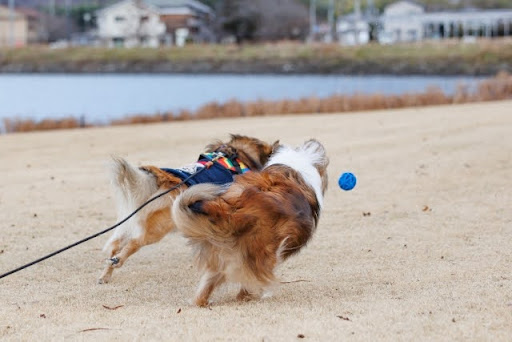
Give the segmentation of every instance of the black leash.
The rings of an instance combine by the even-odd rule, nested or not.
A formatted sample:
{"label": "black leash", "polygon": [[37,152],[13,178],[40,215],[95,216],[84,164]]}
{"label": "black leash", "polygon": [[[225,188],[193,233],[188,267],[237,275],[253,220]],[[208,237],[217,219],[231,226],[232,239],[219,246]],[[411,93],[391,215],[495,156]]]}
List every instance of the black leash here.
{"label": "black leash", "polygon": [[[22,270],[45,260],[69,249],[81,244],[94,238],[110,231],[124,223],[132,217],[143,208],[150,203],[155,200],[163,196],[176,189],[182,185],[186,182],[194,177],[211,166],[211,163],[209,166],[205,165],[205,167],[199,170],[193,174],[183,180],[178,184],[167,190],[153,197],[144,203],[128,216],[124,219],[116,224],[102,231],[81,240],[58,250],[38,259],[19,267],[15,269],[0,275],[0,279]],[[210,161],[213,163],[214,160]]]}

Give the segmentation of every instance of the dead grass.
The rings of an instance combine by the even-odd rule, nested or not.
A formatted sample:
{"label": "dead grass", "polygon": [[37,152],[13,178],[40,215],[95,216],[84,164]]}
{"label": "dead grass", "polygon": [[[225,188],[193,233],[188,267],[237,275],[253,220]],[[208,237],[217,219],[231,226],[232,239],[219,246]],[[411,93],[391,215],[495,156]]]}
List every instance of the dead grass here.
{"label": "dead grass", "polygon": [[[277,101],[265,101],[261,100],[245,102],[233,100],[224,103],[212,102],[204,105],[194,112],[184,110],[178,113],[167,112],[150,115],[143,114],[130,116],[120,119],[112,120],[109,125],[145,124],[159,122],[210,119],[219,118],[245,117],[279,115],[291,115],[311,113],[333,113],[387,109],[477,102],[503,100],[512,98],[512,75],[502,72],[492,78],[480,82],[475,91],[470,91],[467,86],[460,85],[454,95],[446,95],[438,87],[431,87],[421,93],[409,93],[397,95],[365,94],[341,95],[334,95],[326,98],[308,97],[295,100],[286,99]],[[12,119],[4,119],[4,125],[7,133],[96,126],[92,124],[86,124],[74,118],[56,119],[47,119],[37,122],[32,120]]]}
{"label": "dead grass", "polygon": [[79,121],[81,120],[71,117],[60,119],[44,119],[40,121],[35,121],[31,119],[12,119],[8,118],[4,119],[5,130],[7,133],[14,132],[20,132],[39,131],[61,129],[69,129],[73,128],[86,127]]}
{"label": "dead grass", "polygon": [[466,44],[458,40],[432,41],[410,44],[387,45],[371,44],[351,47],[341,46],[337,44],[304,44],[296,42],[283,41],[272,43],[234,45],[192,44],[179,49],[162,47],[157,49],[148,48],[114,49],[95,47],[74,47],[63,49],[52,49],[45,46],[32,46],[21,49],[0,49],[0,64],[19,63],[32,63],[37,66],[46,63],[81,63],[98,62],[105,63],[116,62],[131,63],[144,62],[215,61],[245,61],[264,60],[279,61],[307,60],[321,64],[323,60],[341,60],[357,63],[363,61],[422,61],[434,59],[456,59],[459,63],[508,62],[512,56],[512,40],[508,38],[502,39],[479,39],[475,44]]}

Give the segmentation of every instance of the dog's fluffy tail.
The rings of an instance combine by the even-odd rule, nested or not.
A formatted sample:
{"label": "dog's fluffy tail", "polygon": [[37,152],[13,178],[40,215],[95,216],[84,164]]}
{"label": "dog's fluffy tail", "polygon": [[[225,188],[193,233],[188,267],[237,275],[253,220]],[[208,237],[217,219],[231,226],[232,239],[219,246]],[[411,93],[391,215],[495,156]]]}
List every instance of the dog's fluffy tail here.
{"label": "dog's fluffy tail", "polygon": [[206,183],[193,186],[182,193],[176,200],[173,205],[172,212],[172,216],[177,227],[189,241],[194,243],[207,242],[212,244],[225,246],[233,244],[233,233],[229,216],[231,212],[231,206],[225,201],[220,196],[226,192],[227,187],[225,186]]}
{"label": "dog's fluffy tail", "polygon": [[153,175],[133,166],[123,159],[122,158],[113,156],[110,166],[110,174],[111,182],[117,194],[120,207],[119,209],[131,210],[139,206],[158,190],[155,178]]}
{"label": "dog's fluffy tail", "polygon": [[[109,175],[116,199],[117,210],[119,220],[127,216],[152,196],[158,189],[155,177],[151,174],[133,166],[123,159],[119,157],[112,156]],[[104,251],[110,252],[112,247],[112,242],[117,239],[123,239],[137,231],[133,226],[133,220],[117,228],[104,246]]]}

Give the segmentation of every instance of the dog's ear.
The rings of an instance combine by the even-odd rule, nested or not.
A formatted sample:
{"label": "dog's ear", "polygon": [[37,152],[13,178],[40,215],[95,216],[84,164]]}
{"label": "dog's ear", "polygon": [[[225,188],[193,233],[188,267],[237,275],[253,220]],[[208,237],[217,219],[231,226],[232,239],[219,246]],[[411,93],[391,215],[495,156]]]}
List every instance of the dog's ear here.
{"label": "dog's ear", "polygon": [[278,140],[274,142],[274,143],[270,145],[265,143],[263,147],[263,155],[261,156],[264,161],[265,164],[267,160],[273,153],[275,153],[277,149],[280,145],[279,144],[279,140]]}
{"label": "dog's ear", "polygon": [[207,145],[205,149],[205,152],[213,152],[217,150],[224,144],[223,142],[219,140],[216,140],[210,144]]}
{"label": "dog's ear", "polygon": [[272,148],[271,153],[277,152],[276,151],[280,145],[280,141],[278,140],[277,140],[272,144]]}
{"label": "dog's ear", "polygon": [[315,165],[325,168],[329,165],[329,160],[326,154],[325,148],[317,139],[311,139],[303,143],[303,145],[299,147],[299,149],[309,154],[311,162]]}
{"label": "dog's ear", "polygon": [[236,140],[240,139],[244,136],[238,135],[240,134],[235,134],[231,133],[230,136],[230,140],[231,138],[230,142],[232,142]]}

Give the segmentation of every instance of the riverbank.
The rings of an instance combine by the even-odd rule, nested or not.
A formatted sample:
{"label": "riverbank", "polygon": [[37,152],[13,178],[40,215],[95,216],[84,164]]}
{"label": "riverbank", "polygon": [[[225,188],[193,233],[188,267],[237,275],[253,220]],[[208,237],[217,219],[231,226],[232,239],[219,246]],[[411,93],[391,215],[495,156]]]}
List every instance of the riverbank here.
{"label": "riverbank", "polygon": [[284,43],[236,46],[232,45],[191,45],[179,48],[141,49],[115,49],[83,47],[60,49],[51,49],[47,47],[29,47],[21,49],[0,50],[0,73],[200,73],[205,74],[212,73],[227,74],[231,73],[318,74],[382,74],[405,75],[493,75],[501,71],[512,72],[512,39],[495,39],[493,40],[478,40],[473,43],[464,43],[459,40],[393,45],[384,45],[372,44],[355,47],[345,47],[335,44],[310,44]]}
{"label": "riverbank", "polygon": [[444,93],[440,88],[429,88],[421,92],[410,92],[393,95],[387,94],[365,94],[359,93],[348,95],[340,94],[324,97],[316,97],[312,96],[295,99],[244,101],[231,100],[226,102],[216,101],[207,103],[196,110],[182,110],[173,112],[169,111],[127,116],[121,119],[112,119],[106,122],[97,122],[89,120],[84,116],[78,117],[69,117],[61,119],[47,118],[41,120],[12,118],[3,119],[3,130],[8,133],[44,130],[63,129],[110,125],[123,125],[175,121],[180,121],[235,117],[271,116],[286,114],[293,115],[308,113],[330,113],[385,109],[466,103],[512,99],[512,75],[505,73],[500,73],[496,77],[480,81],[476,87],[469,87],[461,85],[451,94]]}
{"label": "riverbank", "polygon": [[[0,272],[7,271],[112,225],[117,218],[105,166],[111,154],[122,156],[134,164],[152,164],[163,167],[175,167],[192,162],[208,143],[235,133],[251,135],[270,142],[277,139],[293,145],[313,137],[325,144],[329,158],[329,185],[317,231],[310,244],[276,270],[279,279],[285,282],[275,289],[272,297],[245,303],[235,302],[237,286],[226,286],[213,293],[211,309],[197,308],[189,305],[200,275],[193,265],[192,250],[177,233],[135,254],[116,274],[111,284],[96,285],[106,256],[101,249],[109,235],[102,236],[1,280],[0,341],[130,341],[134,340],[155,341],[376,341],[508,341],[512,335],[512,280],[510,275],[512,236],[512,155],[512,101],[497,102],[344,114],[263,117],[96,128],[0,136],[0,194],[2,233],[0,244]],[[348,193],[337,188],[337,179],[342,171],[351,171],[359,178],[356,188]]]}

